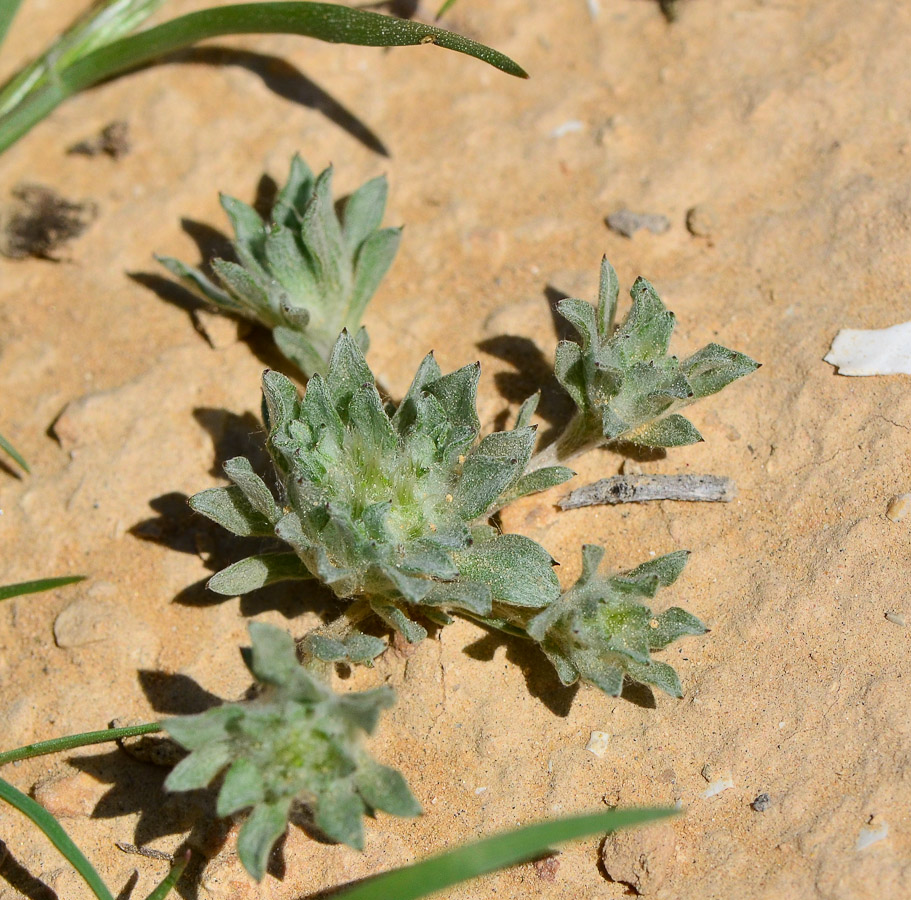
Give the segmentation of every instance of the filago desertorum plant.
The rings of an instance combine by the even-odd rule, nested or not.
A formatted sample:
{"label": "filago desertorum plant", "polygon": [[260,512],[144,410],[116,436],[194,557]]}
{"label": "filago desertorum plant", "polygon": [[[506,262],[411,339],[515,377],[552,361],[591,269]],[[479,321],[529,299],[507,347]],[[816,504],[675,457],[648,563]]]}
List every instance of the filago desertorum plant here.
{"label": "filago desertorum plant", "polygon": [[331,166],[316,177],[298,154],[292,160],[288,181],[278,195],[267,224],[251,206],[223,194],[220,199],[234,230],[233,248],[238,261],[216,259],[211,263],[218,285],[199,270],[167,256],[157,259],[188,288],[221,311],[254,321],[270,329],[280,352],[307,376],[324,371],[333,344],[343,328],[348,330],[365,353],[368,346],[367,334],[360,324],[365,307],[394,259],[400,240],[401,228],[379,228],[388,198],[386,177],[373,178],[349,196],[339,218],[333,202]]}
{"label": "filago desertorum plant", "polygon": [[369,691],[338,694],[299,664],[292,636],[275,626],[254,622],[249,625],[252,645],[243,656],[261,691],[256,699],[238,703],[227,703],[199,714],[164,720],[163,727],[190,752],[169,774],[165,786],[173,791],[203,788],[224,772],[218,792],[217,813],[223,817],[251,808],[237,838],[237,851],[242,864],[256,879],[262,879],[271,849],[286,828],[294,803],[306,803],[318,828],[330,839],[361,849],[364,843],[362,816],[377,809],[402,817],[416,816],[422,811],[399,771],[377,763],[363,747],[363,736],[374,731],[381,712],[395,703],[392,689],[384,686]]}

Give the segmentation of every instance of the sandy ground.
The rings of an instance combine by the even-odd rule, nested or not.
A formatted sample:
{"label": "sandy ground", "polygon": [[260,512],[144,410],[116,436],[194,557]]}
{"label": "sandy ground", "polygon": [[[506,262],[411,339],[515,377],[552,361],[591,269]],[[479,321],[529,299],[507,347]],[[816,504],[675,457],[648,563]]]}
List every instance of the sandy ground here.
{"label": "sandy ground", "polygon": [[[214,328],[215,349],[193,327],[182,295],[164,289],[153,251],[195,262],[212,229],[225,229],[218,189],[251,200],[263,172],[280,180],[297,149],[317,168],[334,161],[340,194],[384,171],[392,182],[387,222],[407,224],[400,256],[367,315],[373,367],[395,394],[430,347],[446,369],[481,358],[481,417],[488,429],[546,376],[556,337],[548,299],[555,291],[593,299],[601,254],[612,259],[625,286],[644,273],[679,317],[675,348],[684,354],[714,339],[763,361],[763,369],[692,411],[707,442],[641,465],[646,472],[704,472],[734,477],[740,493],[734,504],[660,504],[557,512],[554,494],[520,502],[505,524],[543,543],[560,562],[564,584],[577,576],[581,542],[602,542],[616,570],[681,547],[694,551],[686,573],[657,605],[684,605],[713,629],[665,651],[685,684],[683,701],[636,691],[622,699],[560,688],[543,660],[461,621],[407,657],[391,653],[341,686],[395,685],[400,701],[371,744],[378,757],[403,769],[427,813],[417,821],[371,821],[365,853],[318,843],[292,827],[271,875],[251,889],[217,828],[206,827],[210,798],[160,795],[164,772],[105,747],[21,763],[3,774],[52,808],[117,892],[138,869],[137,897],[146,894],[168,864],[118,851],[115,840],[172,851],[186,836],[209,857],[198,898],[300,898],[480,835],[547,816],[614,805],[682,803],[686,813],[671,824],[607,843],[592,839],[563,849],[555,872],[523,866],[450,892],[453,898],[619,899],[630,890],[607,872],[658,898],[897,898],[911,896],[911,702],[908,691],[910,522],[885,517],[892,496],[911,490],[909,376],[846,379],[821,360],[839,327],[878,328],[911,319],[911,8],[885,0],[684,0],[672,27],[649,0],[600,0],[597,19],[583,0],[459,0],[448,24],[508,52],[533,74],[527,83],[433,46],[384,52],[281,37],[234,40],[100,87],[66,104],[1,159],[0,200],[25,181],[97,203],[98,218],[58,262],[0,260],[0,428],[33,463],[30,478],[0,472],[0,583],[71,572],[90,576],[82,585],[0,604],[0,703],[3,747],[104,726],[113,718],[148,720],[240,695],[249,683],[237,654],[251,617],[306,632],[323,602],[298,590],[220,602],[200,587],[212,569],[239,557],[239,544],[189,515],[184,496],[218,482],[221,460],[258,448],[259,372],[277,361],[263,335],[239,341],[232,326]],[[0,898],[89,896],[55,851],[14,812],[0,809]],[[13,30],[4,70],[39,48],[84,3],[32,0]],[[133,150],[119,161],[64,153],[115,118],[128,121]],[[603,217],[622,208],[668,216],[670,231],[626,238],[607,230]],[[620,471],[622,456],[598,451],[582,459],[574,486]],[[685,227],[686,211],[698,206],[710,233],[694,237]],[[611,735],[603,758],[584,749],[592,730]],[[564,407],[551,383],[542,414],[558,419]],[[734,787],[707,798],[709,784],[728,776]],[[749,806],[764,791],[772,803],[763,813]],[[173,0],[174,13],[203,4]],[[863,834],[886,837],[861,850]]]}

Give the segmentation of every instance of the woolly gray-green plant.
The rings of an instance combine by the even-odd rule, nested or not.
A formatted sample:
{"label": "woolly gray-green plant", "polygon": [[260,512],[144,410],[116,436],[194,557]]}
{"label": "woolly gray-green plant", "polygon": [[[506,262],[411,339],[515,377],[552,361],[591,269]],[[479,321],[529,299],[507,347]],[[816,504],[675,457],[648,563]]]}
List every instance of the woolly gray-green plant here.
{"label": "woolly gray-green plant", "polygon": [[312,810],[315,823],[328,837],[359,849],[363,848],[363,815],[376,809],[407,818],[422,812],[400,772],[376,762],[363,748],[363,736],[373,732],[382,711],[394,704],[394,693],[387,687],[356,693],[337,694],[299,664],[292,637],[274,626],[255,622],[249,624],[252,646],[243,658],[263,689],[255,700],[225,704],[200,714],[164,720],[163,727],[191,753],[170,772],[164,786],[173,791],[203,788],[224,771],[218,794],[217,813],[223,817],[251,809],[238,835],[237,848],[242,865],[258,880],[263,877],[271,848],[285,830],[294,802],[302,802]]}
{"label": "woolly gray-green plant", "polygon": [[333,630],[316,632],[308,642],[313,653],[324,660],[368,661],[382,651],[384,643],[355,629],[357,623],[373,613],[413,643],[422,640],[427,630],[411,617],[416,609],[433,622],[448,623],[447,611],[463,610],[478,616],[489,615],[494,603],[533,609],[543,609],[560,594],[551,556],[535,542],[517,534],[500,534],[486,519],[507,501],[566,481],[573,473],[564,467],[549,467],[525,474],[535,438],[535,428],[526,424],[534,405],[526,404],[515,429],[480,437],[480,424],[475,407],[479,367],[473,364],[444,376],[431,354],[424,359],[405,398],[397,408],[384,406],[358,344],[345,332],[335,344],[326,377],[312,376],[302,400],[290,380],[272,370],[263,375],[264,407],[269,435],[267,444],[279,482],[280,502],[243,457],[228,461],[224,467],[234,486],[206,490],[190,499],[191,507],[239,535],[277,536],[294,551],[246,558],[213,576],[208,587],[226,595],[240,594],[283,579],[316,578],[350,604],[344,618]]}
{"label": "woolly gray-green plant", "polygon": [[577,413],[561,436],[539,456],[540,463],[564,461],[598,445],[621,441],[649,447],[675,447],[703,440],[699,432],[678,410],[716,392],[758,368],[759,364],[745,355],[712,342],[683,361],[667,353],[676,316],[665,307],[652,285],[640,276],[631,289],[632,307],[619,326],[614,326],[620,285],[613,267],[604,258],[602,265],[597,308],[582,299],[563,299],[556,308],[579,332],[580,342],[562,341],[556,349],[555,375],[576,404]]}
{"label": "woolly gray-green plant", "polygon": [[211,266],[220,284],[215,284],[204,273],[168,256],[156,258],[189,289],[225,312],[255,321],[270,329],[279,350],[307,376],[325,371],[332,346],[342,329],[349,329],[364,352],[368,344],[367,333],[360,325],[363,312],[393,260],[400,242],[401,228],[380,228],[387,197],[386,177],[373,178],[348,197],[340,217],[332,200],[332,167],[328,167],[316,178],[299,155],[294,155],[287,184],[280,191],[267,224],[251,206],[224,194],[220,199],[235,231],[233,246],[238,262],[216,259]]}

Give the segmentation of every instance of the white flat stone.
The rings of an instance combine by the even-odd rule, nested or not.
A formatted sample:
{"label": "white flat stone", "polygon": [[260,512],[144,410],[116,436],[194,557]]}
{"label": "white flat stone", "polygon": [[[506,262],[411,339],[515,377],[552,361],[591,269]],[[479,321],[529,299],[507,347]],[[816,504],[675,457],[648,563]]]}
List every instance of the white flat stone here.
{"label": "white flat stone", "polygon": [[911,374],[911,321],[886,328],[873,330],[843,329],[837,334],[825,361],[838,367],[839,374],[849,376],[860,376],[902,374]]}

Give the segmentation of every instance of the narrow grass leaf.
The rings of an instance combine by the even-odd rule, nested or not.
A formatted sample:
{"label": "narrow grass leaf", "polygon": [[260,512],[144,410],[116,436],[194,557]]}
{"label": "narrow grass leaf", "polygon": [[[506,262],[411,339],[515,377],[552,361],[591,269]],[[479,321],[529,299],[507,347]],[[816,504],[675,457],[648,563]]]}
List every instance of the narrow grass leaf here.
{"label": "narrow grass leaf", "polygon": [[148,896],[145,900],[165,900],[165,899],[179,880],[191,857],[189,850],[182,858],[175,860],[168,874]]}
{"label": "narrow grass leaf", "polygon": [[0,436],[0,448],[10,456],[25,472],[30,473],[29,467],[26,461],[10,442],[1,435]]}
{"label": "narrow grass leaf", "polygon": [[337,900],[414,900],[459,883],[532,858],[545,851],[554,844],[654,821],[675,814],[672,809],[631,809],[610,811],[539,823],[489,838],[415,864],[386,873],[336,895]]}
{"label": "narrow grass leaf", "polygon": [[0,4],[0,45],[3,41],[21,4],[22,0],[4,0],[4,3]]}
{"label": "narrow grass leaf", "polygon": [[209,38],[228,35],[277,33],[302,35],[330,42],[369,46],[404,46],[430,43],[475,57],[517,77],[527,77],[527,73],[511,59],[498,51],[443,29],[413,21],[329,3],[303,2],[261,2],[233,5],[191,13],[131,36],[116,40],[89,53],[70,65],[57,71],[47,84],[27,96],[0,120],[0,151],[5,150],[70,96],[93,85]]}
{"label": "narrow grass leaf", "polygon": [[4,780],[0,778],[0,799],[8,803],[32,821],[45,835],[82,877],[99,900],[113,900],[112,895],[101,879],[98,873],[52,815],[39,804]]}
{"label": "narrow grass leaf", "polygon": [[99,731],[76,734],[26,745],[0,754],[0,766],[20,760],[64,751],[89,745],[117,740],[123,738],[158,732],[163,728],[157,723],[148,723],[120,728],[110,728]]}
{"label": "narrow grass leaf", "polygon": [[0,586],[0,601],[26,594],[46,591],[85,580],[86,576],[67,576],[30,581],[3,586]]}

